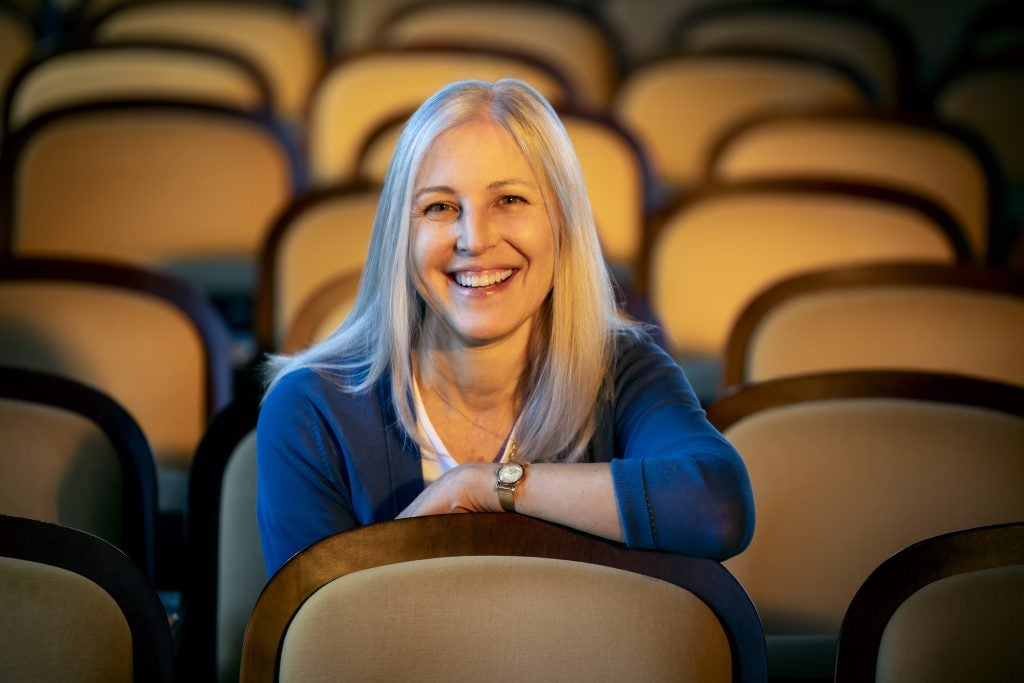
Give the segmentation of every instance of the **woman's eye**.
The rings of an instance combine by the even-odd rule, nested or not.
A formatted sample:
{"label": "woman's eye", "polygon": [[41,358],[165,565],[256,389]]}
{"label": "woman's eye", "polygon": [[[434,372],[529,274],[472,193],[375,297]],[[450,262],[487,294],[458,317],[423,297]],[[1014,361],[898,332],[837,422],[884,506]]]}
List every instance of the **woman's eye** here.
{"label": "woman's eye", "polygon": [[437,202],[427,206],[424,211],[425,214],[430,215],[439,215],[447,212],[457,210],[451,205],[444,202]]}
{"label": "woman's eye", "polygon": [[499,203],[505,205],[509,205],[526,202],[524,198],[520,196],[511,195],[502,196],[499,200]]}

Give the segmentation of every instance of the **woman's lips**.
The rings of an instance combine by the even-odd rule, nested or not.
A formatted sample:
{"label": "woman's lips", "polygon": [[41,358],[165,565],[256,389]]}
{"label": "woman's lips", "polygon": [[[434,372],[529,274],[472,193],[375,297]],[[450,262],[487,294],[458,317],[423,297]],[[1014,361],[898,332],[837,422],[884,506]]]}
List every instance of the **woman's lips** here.
{"label": "woman's lips", "polygon": [[509,279],[515,274],[516,270],[509,268],[503,269],[482,270],[470,271],[457,271],[449,274],[450,279],[454,281],[457,285],[463,288],[476,290],[489,288],[501,284]]}

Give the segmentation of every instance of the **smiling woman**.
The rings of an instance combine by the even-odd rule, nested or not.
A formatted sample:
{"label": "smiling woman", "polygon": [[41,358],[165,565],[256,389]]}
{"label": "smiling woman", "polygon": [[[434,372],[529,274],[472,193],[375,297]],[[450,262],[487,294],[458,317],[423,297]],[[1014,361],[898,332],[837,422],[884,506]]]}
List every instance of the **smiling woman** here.
{"label": "smiling woman", "polygon": [[384,183],[361,288],[352,312],[328,339],[297,355],[268,360],[269,387],[258,425],[258,514],[268,573],[274,573],[291,555],[322,538],[357,526],[394,518],[454,512],[510,511],[546,519],[638,547],[723,559],[744,549],[753,531],[752,497],[745,467],[733,447],[709,424],[681,369],[642,332],[618,314],[577,159],[556,113],[536,91],[518,80],[458,82],[436,93],[410,119],[401,136]]}

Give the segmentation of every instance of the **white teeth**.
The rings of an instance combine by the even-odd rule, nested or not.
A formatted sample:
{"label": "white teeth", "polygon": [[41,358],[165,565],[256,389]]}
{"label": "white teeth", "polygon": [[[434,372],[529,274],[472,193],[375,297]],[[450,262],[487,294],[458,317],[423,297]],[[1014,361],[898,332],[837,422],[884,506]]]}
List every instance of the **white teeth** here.
{"label": "white teeth", "polygon": [[490,286],[508,279],[513,273],[512,269],[497,271],[489,271],[481,273],[456,272],[453,276],[458,285],[465,287],[477,288]]}

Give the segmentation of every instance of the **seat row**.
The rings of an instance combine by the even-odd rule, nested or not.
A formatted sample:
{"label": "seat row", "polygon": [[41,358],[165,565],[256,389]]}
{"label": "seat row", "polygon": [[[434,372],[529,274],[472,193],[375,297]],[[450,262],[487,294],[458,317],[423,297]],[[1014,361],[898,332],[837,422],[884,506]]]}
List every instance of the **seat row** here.
{"label": "seat row", "polygon": [[[512,573],[544,594],[519,604],[517,624],[548,623],[560,632],[545,637],[524,625],[522,650],[541,653],[546,642],[564,655],[564,619],[546,619],[552,608],[590,615],[573,629],[608,631],[602,624],[645,623],[662,636],[626,642],[627,629],[616,628],[615,648],[596,637],[572,641],[617,653],[619,667],[645,662],[652,678],[678,680],[682,666],[697,666],[707,680],[783,678],[846,679],[845,668],[861,672],[865,666],[936,666],[950,655],[962,673],[982,664],[1021,672],[1014,630],[1024,561],[1020,534],[1024,388],[956,375],[895,371],[862,371],[796,376],[738,387],[710,407],[709,418],[741,452],[750,474],[758,511],[758,529],[748,550],[723,563],[630,550],[534,520],[500,515],[459,515],[375,525],[326,540],[297,555],[266,587],[255,514],[255,402],[238,401],[218,415],[206,432],[190,468],[185,581],[174,637],[179,680],[230,680],[242,666],[243,680],[265,680],[279,668],[310,676],[314,671],[410,672],[429,665],[472,671],[474,656],[463,649],[453,663],[448,647],[422,658],[406,639],[378,636],[402,628],[435,630],[422,618],[448,612],[424,607],[437,590],[414,588],[454,579],[470,601],[474,584],[485,590],[469,612],[507,617],[492,608],[495,571]],[[499,562],[494,556],[520,556],[607,565],[680,584],[712,608],[713,618],[685,598],[657,593],[645,583],[584,595],[567,587],[580,584],[583,568],[549,567],[542,571],[522,559]],[[5,416],[31,414],[23,406],[33,404],[94,420],[96,397],[77,404],[65,383],[49,395],[43,382],[16,384],[5,373],[3,387],[33,387],[34,394],[4,396]],[[1001,564],[1019,565],[987,575],[980,593],[915,592],[947,574],[994,568]],[[102,585],[119,603],[118,592],[105,586],[111,572],[152,589],[134,555],[129,569],[104,559],[110,551],[93,548],[85,554],[109,568]],[[942,648],[942,624],[987,640],[985,662],[979,663],[969,648]],[[36,536],[54,557],[63,544],[37,523],[26,531],[0,534],[4,542]],[[433,566],[426,559],[480,554],[498,563],[484,567]],[[355,649],[335,647],[342,628],[371,641]],[[66,485],[48,496],[66,513],[73,494]],[[4,421],[9,456],[21,452],[10,421]],[[973,534],[957,530],[1016,522],[1017,532],[993,529]],[[531,664],[541,673],[565,658],[539,655]],[[334,578],[351,572],[355,584],[317,591]],[[892,619],[892,633],[882,634],[893,612],[913,595],[914,604]],[[930,616],[955,604],[965,620]],[[49,521],[99,531],[63,514]],[[20,604],[48,599],[18,587]],[[100,427],[114,444],[122,430],[108,423]],[[158,601],[136,599],[136,611],[153,610]],[[65,470],[83,467],[72,447]],[[372,568],[417,560],[381,575]],[[943,533],[951,537],[919,544],[905,554],[900,550]],[[105,500],[78,500],[79,511]],[[619,602],[607,606],[600,595],[619,595]],[[1,659],[9,666],[25,665],[23,658]],[[922,571],[908,571],[906,562],[921,562]],[[131,552],[128,542],[100,533]],[[924,635],[940,646],[919,644]],[[51,417],[49,434],[60,431]]]}

